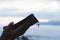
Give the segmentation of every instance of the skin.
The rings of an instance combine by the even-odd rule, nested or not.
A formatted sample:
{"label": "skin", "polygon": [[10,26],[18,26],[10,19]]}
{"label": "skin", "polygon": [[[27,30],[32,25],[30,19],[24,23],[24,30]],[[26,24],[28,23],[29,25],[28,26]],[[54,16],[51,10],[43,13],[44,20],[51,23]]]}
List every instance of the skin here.
{"label": "skin", "polygon": [[4,29],[0,38],[0,40],[14,40],[25,33],[27,29],[28,29],[30,25],[29,24],[31,23],[28,22],[23,24],[19,27],[18,28],[13,30],[11,27],[13,27],[14,23],[12,21],[9,25],[4,27],[3,29]]}
{"label": "skin", "polygon": [[[34,24],[38,22],[38,21],[34,16],[32,13],[31,15],[26,18],[20,22],[22,24],[17,25],[17,26],[16,25],[14,26],[14,22],[12,22],[6,26],[4,26],[2,34],[0,38],[0,40],[13,40],[18,37],[24,34],[29,27]],[[15,26],[16,26],[18,28],[15,28]],[[13,28],[14,28],[14,29],[13,30]]]}
{"label": "skin", "polygon": [[[8,26],[4,26],[2,34],[0,38],[0,40],[13,40],[16,39],[12,37],[14,37],[16,33],[15,30],[11,29],[11,28],[14,24],[14,22],[11,22]],[[17,31],[17,30],[16,29],[16,31]]]}
{"label": "skin", "polygon": [[[29,27],[34,24],[38,22],[34,17],[31,18],[30,16],[31,19],[24,20],[26,21],[21,23],[23,24],[19,24],[19,26],[16,26],[18,28],[15,28],[14,24],[15,25],[14,22],[9,23],[7,26],[4,26],[2,34],[0,38],[0,40],[14,40],[18,37],[24,34]],[[13,29],[14,27],[15,29]]]}

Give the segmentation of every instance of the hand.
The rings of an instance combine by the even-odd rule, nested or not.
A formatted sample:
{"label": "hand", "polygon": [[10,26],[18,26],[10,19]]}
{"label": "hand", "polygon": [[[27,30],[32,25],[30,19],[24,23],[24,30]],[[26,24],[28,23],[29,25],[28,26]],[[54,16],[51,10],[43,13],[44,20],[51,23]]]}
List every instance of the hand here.
{"label": "hand", "polygon": [[2,34],[0,40],[13,40],[18,37],[24,34],[26,30],[25,28],[24,30],[25,26],[24,28],[25,24],[22,25],[14,30],[12,28],[14,24],[14,22],[11,22],[8,26],[4,26]]}
{"label": "hand", "polygon": [[14,24],[14,22],[11,22],[11,24],[10,22],[8,26],[4,26],[3,29],[2,36],[1,34],[0,40],[13,40],[18,37],[20,36],[17,36],[17,33],[18,29],[14,30],[12,28]]}
{"label": "hand", "polygon": [[14,23],[12,21],[8,26],[4,26],[2,34],[0,39],[5,40],[9,39],[10,38],[16,34],[13,33],[15,33],[13,29],[10,27],[13,27]]}

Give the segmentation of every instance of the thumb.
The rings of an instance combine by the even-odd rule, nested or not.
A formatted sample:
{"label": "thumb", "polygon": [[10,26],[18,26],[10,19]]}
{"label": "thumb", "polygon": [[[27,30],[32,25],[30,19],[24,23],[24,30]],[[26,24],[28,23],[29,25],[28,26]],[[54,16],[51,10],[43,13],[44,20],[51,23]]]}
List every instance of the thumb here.
{"label": "thumb", "polygon": [[11,22],[11,24],[10,22],[8,26],[10,26],[14,25],[14,22]]}
{"label": "thumb", "polygon": [[11,30],[14,24],[14,22],[12,22],[8,24],[8,28],[10,29],[11,27]]}

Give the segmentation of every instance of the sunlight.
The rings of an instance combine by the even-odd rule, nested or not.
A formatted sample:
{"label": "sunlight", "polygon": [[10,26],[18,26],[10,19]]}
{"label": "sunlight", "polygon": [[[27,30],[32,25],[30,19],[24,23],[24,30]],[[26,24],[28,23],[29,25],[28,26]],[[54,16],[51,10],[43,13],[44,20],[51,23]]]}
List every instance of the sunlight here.
{"label": "sunlight", "polygon": [[[18,22],[25,18],[26,17],[11,17],[7,16],[9,17],[5,16],[7,17],[1,17],[0,15],[0,24],[5,25],[9,24],[11,22],[17,23]],[[50,20],[46,19],[38,19],[40,23],[41,22],[48,22]]]}
{"label": "sunlight", "polygon": [[49,22],[49,19],[38,19],[40,23],[41,22]]}
{"label": "sunlight", "polygon": [[17,22],[22,20],[24,17],[0,17],[0,24],[5,25],[9,24],[11,22],[17,23]]}

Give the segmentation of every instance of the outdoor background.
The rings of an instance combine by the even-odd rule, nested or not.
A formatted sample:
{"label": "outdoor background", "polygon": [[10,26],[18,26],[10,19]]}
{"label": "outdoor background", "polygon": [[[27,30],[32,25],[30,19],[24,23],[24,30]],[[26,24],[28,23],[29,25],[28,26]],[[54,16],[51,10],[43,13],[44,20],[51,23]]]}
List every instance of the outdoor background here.
{"label": "outdoor background", "polygon": [[28,40],[60,40],[60,0],[0,0],[0,36],[3,30],[3,28],[6,24],[7,26],[10,22],[14,21],[12,22],[16,23],[23,19],[29,15],[33,13],[37,19],[38,19],[40,23],[38,24],[40,24],[39,29],[37,24],[36,24],[30,27],[23,36],[25,37],[20,37],[20,39],[25,40],[25,39]]}

